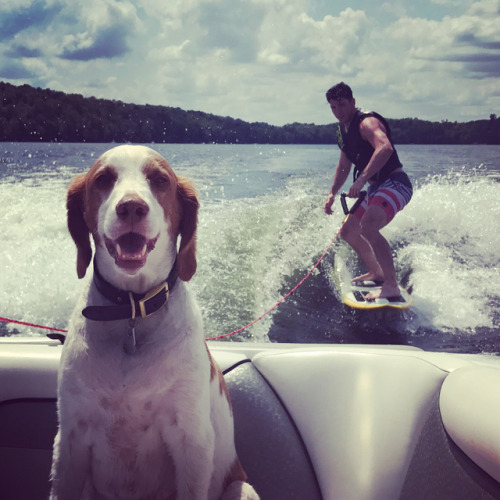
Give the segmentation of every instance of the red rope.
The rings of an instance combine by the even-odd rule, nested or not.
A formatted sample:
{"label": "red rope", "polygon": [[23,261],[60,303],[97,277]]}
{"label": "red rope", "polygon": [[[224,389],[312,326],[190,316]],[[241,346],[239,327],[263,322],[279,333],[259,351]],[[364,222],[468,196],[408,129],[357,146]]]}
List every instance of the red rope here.
{"label": "red rope", "polygon": [[68,331],[67,330],[44,326],[15,320],[6,318],[0,317],[0,321],[5,322],[12,323],[25,326],[28,326],[41,329],[45,329],[53,331],[62,332],[64,333]]}
{"label": "red rope", "polygon": [[[242,332],[261,320],[273,311],[299,288],[311,275],[328,253],[341,232],[343,224],[331,242],[328,247],[315,264],[298,284],[293,288],[274,305],[259,317],[248,324],[238,329],[228,333],[213,337],[207,338],[205,340],[210,341],[222,339],[236,334]],[[45,329],[58,332],[67,333],[67,330],[44,326],[26,322],[0,317],[0,321],[41,329]],[[347,219],[343,222],[345,223]]]}
{"label": "red rope", "polygon": [[299,283],[284,296],[273,306],[263,314],[259,317],[248,324],[232,332],[209,338],[204,339],[208,341],[217,340],[231,336],[241,332],[250,327],[262,319],[269,314],[274,310],[284,301],[290,296],[310,277],[314,270],[318,267],[321,262],[326,256],[336,240],[340,233],[347,219],[346,217],[343,224],[325,251],[313,267],[309,271]]}

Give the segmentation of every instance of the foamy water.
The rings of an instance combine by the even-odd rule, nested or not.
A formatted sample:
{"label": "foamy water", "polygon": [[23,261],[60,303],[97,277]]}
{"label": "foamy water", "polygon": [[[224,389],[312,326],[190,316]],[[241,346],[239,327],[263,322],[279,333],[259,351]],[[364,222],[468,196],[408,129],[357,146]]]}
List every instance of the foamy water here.
{"label": "foamy water", "polygon": [[[228,333],[248,324],[270,308],[304,276],[331,242],[343,219],[340,208],[329,218],[321,209],[331,183],[337,152],[333,146],[308,147],[292,146],[214,146],[166,145],[157,147],[171,163],[176,172],[194,179],[202,198],[198,235],[198,271],[191,283],[203,311],[206,337]],[[405,341],[418,345],[424,336],[450,335],[487,336],[486,344],[492,343],[499,329],[500,279],[499,253],[500,185],[498,180],[500,148],[474,149],[450,157],[446,149],[415,147],[399,148],[403,162],[416,182],[413,200],[384,231],[395,251],[395,263],[402,281],[411,289],[414,305],[408,318],[398,328]],[[65,193],[73,175],[88,168],[107,145],[52,145],[53,157],[49,145],[5,145],[0,190],[2,204],[0,262],[0,316],[64,329],[83,284],[76,278],[75,261],[76,252],[65,224]],[[363,321],[339,303],[329,276],[329,256],[292,299],[233,340],[268,340],[270,330],[276,332],[271,340],[344,342],[352,338],[346,334],[364,328]],[[46,332],[8,324],[7,329],[40,336]],[[378,324],[377,336],[383,335],[384,325]]]}
{"label": "foamy water", "polygon": [[406,245],[398,251],[397,262],[400,267],[408,269],[415,307],[419,314],[420,323],[426,321],[435,328],[465,330],[471,330],[481,327],[493,327],[497,317],[498,300],[500,296],[500,272],[499,261],[500,233],[497,229],[500,216],[500,205],[497,200],[500,193],[500,184],[476,173],[463,171],[443,176],[429,178],[416,192],[410,206],[397,219],[394,226],[387,227],[386,234],[393,240],[398,242],[398,235],[405,234]]}

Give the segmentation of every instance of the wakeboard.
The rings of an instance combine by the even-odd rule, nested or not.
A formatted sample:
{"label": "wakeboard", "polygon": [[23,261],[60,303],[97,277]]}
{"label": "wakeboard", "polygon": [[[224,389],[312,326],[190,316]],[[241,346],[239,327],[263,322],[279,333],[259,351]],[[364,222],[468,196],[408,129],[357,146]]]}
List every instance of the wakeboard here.
{"label": "wakeboard", "polygon": [[381,284],[374,282],[369,282],[357,283],[352,281],[355,276],[349,269],[343,256],[340,252],[336,252],[334,267],[335,271],[334,280],[339,292],[342,302],[351,308],[369,310],[374,309],[389,308],[402,310],[409,309],[412,303],[412,299],[410,294],[403,287],[399,285],[400,291],[400,295],[396,297],[377,299],[366,299],[366,295],[375,290],[381,287]]}

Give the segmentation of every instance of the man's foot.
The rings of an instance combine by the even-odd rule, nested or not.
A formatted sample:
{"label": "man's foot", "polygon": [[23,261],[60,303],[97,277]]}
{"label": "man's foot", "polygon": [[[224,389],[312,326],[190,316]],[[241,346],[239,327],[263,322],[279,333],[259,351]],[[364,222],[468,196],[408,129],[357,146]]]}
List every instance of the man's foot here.
{"label": "man's foot", "polygon": [[400,291],[398,286],[391,286],[383,284],[381,288],[368,293],[365,297],[365,300],[369,300],[368,301],[377,299],[399,297],[400,295]]}
{"label": "man's foot", "polygon": [[375,282],[380,283],[380,285],[384,282],[384,278],[383,275],[378,275],[374,273],[370,272],[368,272],[360,276],[353,278],[352,281],[353,284],[359,283],[365,281],[371,281]]}

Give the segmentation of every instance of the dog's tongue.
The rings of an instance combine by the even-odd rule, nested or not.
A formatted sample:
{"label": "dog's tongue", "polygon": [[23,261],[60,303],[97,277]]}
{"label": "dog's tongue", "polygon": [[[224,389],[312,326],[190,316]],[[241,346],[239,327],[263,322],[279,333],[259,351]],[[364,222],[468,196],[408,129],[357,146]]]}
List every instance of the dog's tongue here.
{"label": "dog's tongue", "polygon": [[123,235],[118,238],[116,242],[117,244],[117,252],[119,256],[129,258],[139,258],[143,257],[146,252],[147,248],[147,241],[145,237],[137,233],[131,232]]}

